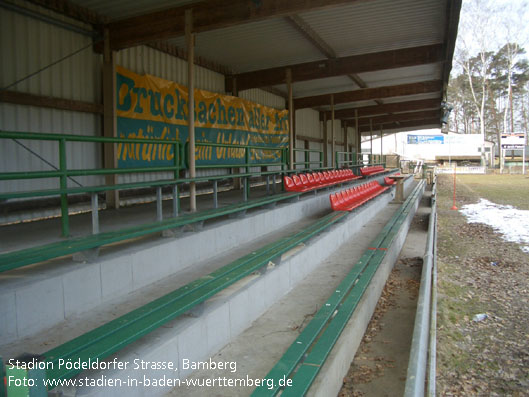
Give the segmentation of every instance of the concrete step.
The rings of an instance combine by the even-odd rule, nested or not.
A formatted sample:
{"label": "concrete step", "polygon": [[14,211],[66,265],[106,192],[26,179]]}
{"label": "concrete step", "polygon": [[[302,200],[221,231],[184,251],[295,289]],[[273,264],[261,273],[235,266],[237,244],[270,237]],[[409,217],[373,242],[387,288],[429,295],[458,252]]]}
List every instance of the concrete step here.
{"label": "concrete step", "polygon": [[[104,377],[115,379],[121,379],[121,383],[134,379],[133,383],[142,380],[144,375],[147,379],[159,379],[163,377],[185,379],[193,369],[180,366],[179,371],[151,369],[135,369],[134,360],[173,362],[178,363],[185,358],[194,362],[206,359],[231,341],[272,305],[315,269],[347,239],[360,231],[392,198],[391,194],[385,194],[349,216],[346,221],[333,226],[330,231],[312,239],[306,247],[301,247],[283,255],[280,263],[270,264],[265,274],[255,274],[240,281],[203,304],[189,316],[176,319],[121,351],[115,356],[118,361],[130,364],[128,368],[84,371],[79,377],[93,379]],[[102,306],[83,315],[73,317],[37,337],[27,338],[12,346],[4,357],[11,357],[22,350],[38,354],[139,306],[134,296],[150,301],[164,290],[158,283],[127,296],[127,303],[122,299],[102,311]],[[129,395],[158,394],[170,390],[170,386],[147,389],[140,387],[96,387],[78,387],[78,395]],[[226,258],[217,260],[211,260],[199,269],[190,269],[164,281],[170,285],[173,280],[172,290],[182,284],[173,282],[177,279],[184,283],[209,272],[216,266],[220,267]],[[327,193],[323,198],[319,195],[310,196],[296,203],[284,206],[292,213],[294,207],[300,214],[328,204]],[[276,231],[272,234],[276,238],[282,231]]]}
{"label": "concrete step", "polygon": [[102,248],[97,256],[87,252],[84,262],[75,261],[70,257],[61,258],[22,268],[0,274],[0,323],[0,340],[4,343],[10,343],[39,333],[63,321],[101,306],[116,298],[122,297],[165,278],[200,262],[205,261],[288,225],[329,209],[328,192],[322,191],[317,194],[305,194],[299,201],[279,203],[272,208],[264,208],[248,211],[243,217],[210,221],[203,226],[193,225],[177,232],[174,237],[163,238],[152,236]]}

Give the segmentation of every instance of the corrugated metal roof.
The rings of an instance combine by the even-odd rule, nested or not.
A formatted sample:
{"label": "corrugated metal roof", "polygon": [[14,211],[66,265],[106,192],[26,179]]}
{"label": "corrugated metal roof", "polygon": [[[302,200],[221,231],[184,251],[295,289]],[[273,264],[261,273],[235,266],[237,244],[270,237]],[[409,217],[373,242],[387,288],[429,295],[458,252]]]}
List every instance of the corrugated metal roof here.
{"label": "corrugated metal roof", "polygon": [[[293,97],[302,97],[347,91],[350,91],[358,88],[354,82],[348,76],[338,76],[327,78],[293,83]],[[286,85],[277,85],[275,88],[286,91]]]}
{"label": "corrugated metal roof", "polygon": [[[283,18],[276,18],[201,33],[197,34],[195,52],[197,56],[202,56],[217,63],[224,65],[238,73],[324,59],[325,57]],[[168,42],[185,49],[185,40],[182,36]]]}
{"label": "corrugated metal roof", "polygon": [[436,64],[429,64],[417,66],[371,72],[359,74],[359,76],[370,88],[377,87],[404,84],[422,81],[442,79],[442,64],[438,63]]}
{"label": "corrugated metal roof", "polygon": [[117,20],[170,8],[177,7],[199,2],[201,0],[133,0],[135,1],[127,0],[70,0],[71,2],[106,16],[112,20]]}
{"label": "corrugated metal roof", "polygon": [[444,23],[446,2],[437,0],[376,0],[378,1],[356,2],[350,5],[303,13],[299,15],[335,50],[337,56],[344,56],[438,43],[443,42],[445,30]]}
{"label": "corrugated metal roof", "polygon": [[[430,99],[441,98],[441,93],[434,92],[435,93],[420,94],[387,98],[382,99],[383,103],[395,103],[409,101]],[[377,104],[373,101],[360,101],[356,102],[351,102],[338,104],[335,106],[335,110],[353,108],[367,106],[371,106]],[[330,110],[330,105],[328,106],[321,106],[317,110],[326,111]]]}

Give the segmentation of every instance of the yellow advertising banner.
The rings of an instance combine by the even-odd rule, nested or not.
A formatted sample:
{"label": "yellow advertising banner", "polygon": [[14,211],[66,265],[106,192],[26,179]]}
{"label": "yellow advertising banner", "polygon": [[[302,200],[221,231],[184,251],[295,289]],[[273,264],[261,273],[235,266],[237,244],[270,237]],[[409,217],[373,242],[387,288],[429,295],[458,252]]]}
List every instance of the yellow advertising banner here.
{"label": "yellow advertising banner", "polygon": [[[267,150],[255,149],[251,151],[250,162],[257,164],[277,162],[280,157],[280,149],[287,147],[289,137],[288,110],[278,110],[239,98],[201,90],[195,90],[194,118],[195,122],[195,142],[201,142],[263,147]],[[183,144],[188,141],[188,92],[186,87],[171,81],[148,75],[140,75],[118,66],[116,83],[117,105],[117,128],[119,137],[176,140]],[[118,145],[118,166],[122,168],[142,166],[154,166],[173,165],[174,147],[170,145],[128,143]],[[198,165],[233,165],[244,163],[244,150],[221,147],[205,147],[197,144],[195,156]]]}

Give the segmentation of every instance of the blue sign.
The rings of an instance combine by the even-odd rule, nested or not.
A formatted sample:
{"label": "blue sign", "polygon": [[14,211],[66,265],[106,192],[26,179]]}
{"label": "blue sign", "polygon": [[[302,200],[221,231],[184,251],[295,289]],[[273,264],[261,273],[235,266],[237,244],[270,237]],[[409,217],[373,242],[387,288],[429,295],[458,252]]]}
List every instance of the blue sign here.
{"label": "blue sign", "polygon": [[410,144],[444,144],[444,136],[442,135],[409,135],[407,136],[408,138],[407,143]]}

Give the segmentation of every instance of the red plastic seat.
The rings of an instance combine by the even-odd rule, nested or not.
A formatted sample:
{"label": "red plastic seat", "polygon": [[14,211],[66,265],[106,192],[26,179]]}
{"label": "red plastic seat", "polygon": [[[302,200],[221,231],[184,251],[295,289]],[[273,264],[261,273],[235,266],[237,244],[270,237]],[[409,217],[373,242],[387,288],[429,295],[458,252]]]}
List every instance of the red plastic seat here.
{"label": "red plastic seat", "polygon": [[301,180],[302,185],[306,187],[309,186],[309,182],[306,175],[304,174],[300,174],[299,176]]}
{"label": "red plastic seat", "polygon": [[302,187],[303,185],[301,180],[299,176],[295,175],[294,174],[292,178],[294,182],[297,187]]}
{"label": "red plastic seat", "polygon": [[338,210],[339,207],[338,202],[337,196],[335,194],[331,194],[329,197],[331,205],[331,208],[334,210]]}
{"label": "red plastic seat", "polygon": [[295,184],[292,178],[288,177],[289,176],[284,176],[284,185],[286,190],[289,191],[293,191],[295,188]]}

